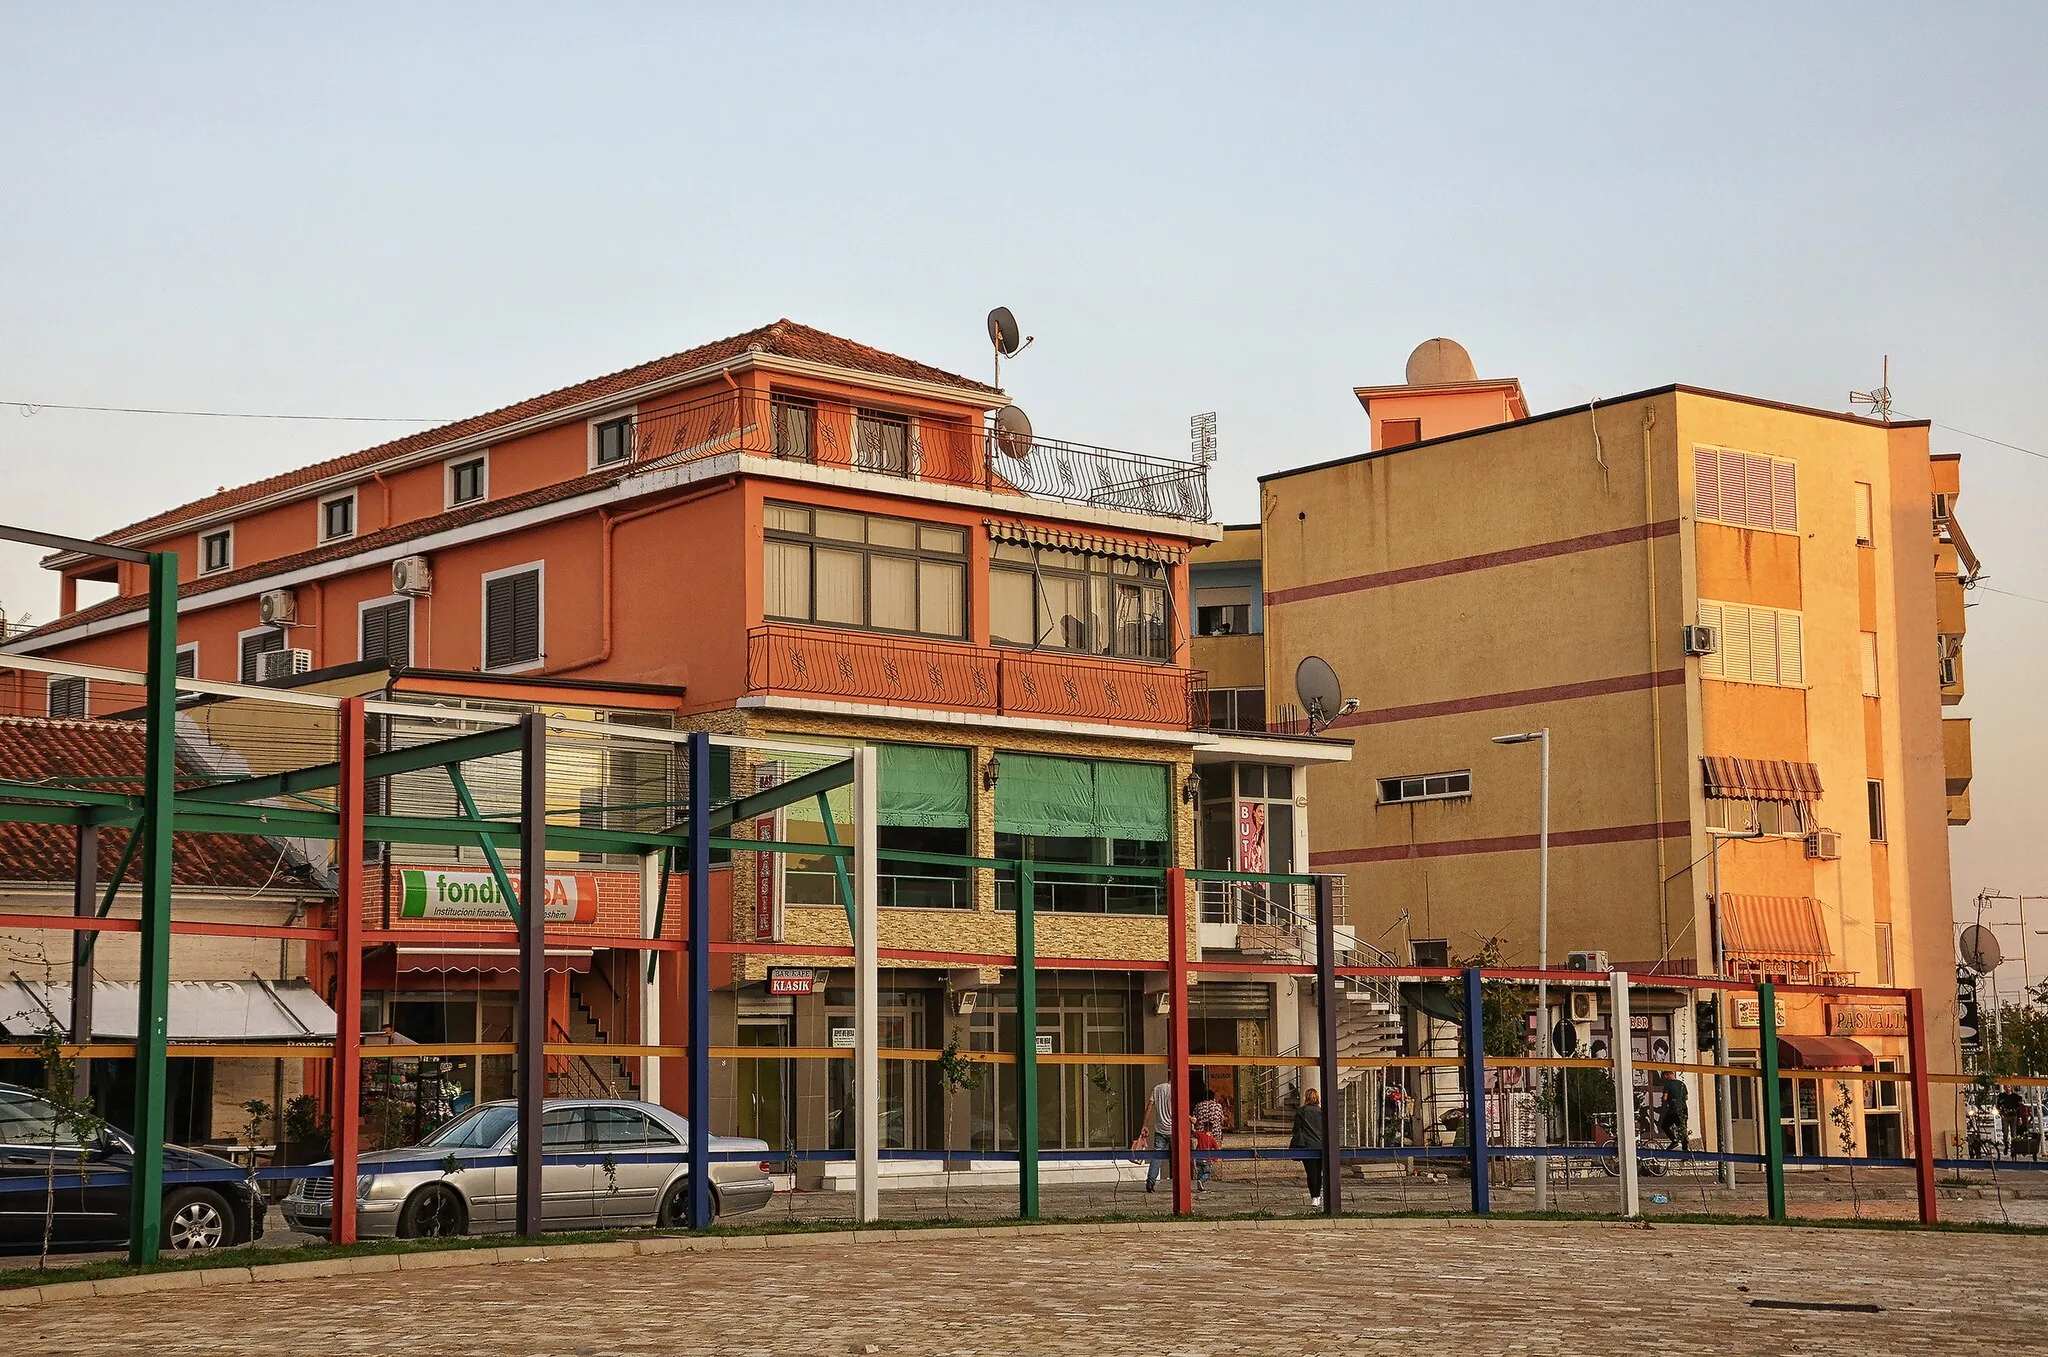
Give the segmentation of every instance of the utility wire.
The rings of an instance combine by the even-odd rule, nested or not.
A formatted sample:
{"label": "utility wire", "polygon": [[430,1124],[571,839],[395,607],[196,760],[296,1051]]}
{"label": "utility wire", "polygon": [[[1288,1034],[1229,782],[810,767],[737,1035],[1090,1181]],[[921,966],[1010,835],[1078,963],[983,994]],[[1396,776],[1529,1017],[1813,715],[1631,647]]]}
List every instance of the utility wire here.
{"label": "utility wire", "polygon": [[2002,440],[1964,430],[1952,425],[1937,422],[1938,426],[1950,432],[2048,461],[2048,453],[2044,453]]}
{"label": "utility wire", "polygon": [[413,417],[385,417],[309,414],[238,412],[50,403],[0,399],[0,405],[15,408],[26,418],[45,410],[53,410],[167,416],[297,421],[438,424],[452,422],[444,419]]}
{"label": "utility wire", "polygon": [[1976,584],[1971,586],[1973,592],[1979,590],[2007,597],[2048,605],[2048,599],[2013,592],[2000,589],[1984,584]]}

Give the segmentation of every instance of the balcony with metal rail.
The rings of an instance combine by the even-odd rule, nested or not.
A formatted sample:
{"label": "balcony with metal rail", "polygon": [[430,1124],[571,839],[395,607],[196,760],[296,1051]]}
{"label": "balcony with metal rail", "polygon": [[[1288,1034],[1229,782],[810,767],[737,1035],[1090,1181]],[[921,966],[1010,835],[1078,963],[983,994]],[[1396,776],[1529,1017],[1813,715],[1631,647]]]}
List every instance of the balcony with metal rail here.
{"label": "balcony with metal rail", "polygon": [[1170,665],[1121,662],[1083,655],[892,637],[809,626],[765,625],[748,632],[748,693],[958,712],[1125,725],[1180,731],[1206,727],[1205,675]]}
{"label": "balcony with metal rail", "polygon": [[741,390],[731,390],[638,413],[633,424],[630,465],[633,470],[657,470],[731,453],[867,472],[904,479],[1206,523],[1211,512],[1206,465],[1005,431],[985,422],[912,416],[842,403]]}

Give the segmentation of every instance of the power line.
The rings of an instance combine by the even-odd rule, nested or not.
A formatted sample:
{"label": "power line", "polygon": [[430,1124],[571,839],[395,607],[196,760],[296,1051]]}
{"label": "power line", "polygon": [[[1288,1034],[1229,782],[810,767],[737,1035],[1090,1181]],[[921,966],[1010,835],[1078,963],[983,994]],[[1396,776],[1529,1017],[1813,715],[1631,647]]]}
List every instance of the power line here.
{"label": "power line", "polygon": [[45,410],[167,416],[297,421],[438,424],[451,422],[439,418],[354,416],[342,415],[240,412],[71,404],[0,400],[0,405],[16,408],[26,418]]}
{"label": "power line", "polygon": [[1973,591],[1979,590],[2017,599],[2048,605],[2048,599],[2013,592],[2000,589],[1984,584],[1975,584],[1971,586]]}
{"label": "power line", "polygon": [[2048,454],[2003,440],[1961,429],[1941,421],[1929,421],[1948,432],[2004,448],[2048,461]]}

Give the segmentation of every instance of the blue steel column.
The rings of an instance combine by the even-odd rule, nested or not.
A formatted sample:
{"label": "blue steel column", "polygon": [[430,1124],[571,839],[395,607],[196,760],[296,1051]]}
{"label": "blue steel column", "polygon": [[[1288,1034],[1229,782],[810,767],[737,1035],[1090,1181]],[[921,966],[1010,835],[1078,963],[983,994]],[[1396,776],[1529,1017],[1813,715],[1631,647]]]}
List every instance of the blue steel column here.
{"label": "blue steel column", "polygon": [[713,1222],[710,1188],[710,934],[711,930],[710,885],[711,742],[707,733],[694,731],[688,741],[688,886],[687,909],[688,955],[687,981],[688,1031],[687,1100],[689,1130],[687,1220],[690,1229],[707,1229]]}
{"label": "blue steel column", "polygon": [[1341,1215],[1340,1087],[1335,928],[1335,876],[1317,876],[1314,887],[1316,906],[1319,1045],[1319,1080],[1321,1084],[1324,1128],[1322,1143],[1324,1209],[1327,1215]]}
{"label": "blue steel column", "polygon": [[521,854],[517,925],[520,954],[517,1029],[519,1147],[516,1166],[516,1225],[520,1236],[537,1238],[543,1231],[544,1105],[546,1083],[545,1048],[547,1014],[545,949],[546,787],[546,716],[538,711],[522,716],[521,777]]}
{"label": "blue steel column", "polygon": [[1469,1130],[1471,1174],[1471,1207],[1476,1214],[1490,1213],[1486,1130],[1485,1075],[1482,980],[1480,968],[1473,967],[1464,972],[1465,995],[1466,1071],[1468,1090],[1467,1122]]}
{"label": "blue steel column", "polygon": [[150,593],[147,629],[145,757],[142,816],[132,832],[142,836],[141,910],[134,1136],[136,1148],[131,1174],[129,1256],[134,1263],[154,1262],[159,1252],[163,1188],[167,1079],[167,1019],[172,907],[172,875],[174,818],[178,556],[165,551],[149,557]]}

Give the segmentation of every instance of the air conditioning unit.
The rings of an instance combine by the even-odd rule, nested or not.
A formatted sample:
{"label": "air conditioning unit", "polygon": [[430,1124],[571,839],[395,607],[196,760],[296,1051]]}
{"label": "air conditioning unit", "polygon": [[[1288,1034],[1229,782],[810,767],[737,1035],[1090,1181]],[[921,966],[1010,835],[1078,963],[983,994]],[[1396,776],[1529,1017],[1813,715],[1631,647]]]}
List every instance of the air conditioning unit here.
{"label": "air conditioning unit", "polygon": [[1701,657],[1716,654],[1719,648],[1718,629],[1710,625],[1694,624],[1683,627],[1683,640],[1685,653],[1689,656]]}
{"label": "air conditioning unit", "polygon": [[1573,990],[1570,997],[1571,1021],[1576,1024],[1590,1024],[1597,1021],[1599,1014],[1599,997],[1596,991],[1588,990]]}
{"label": "air conditioning unit", "polygon": [[392,565],[392,591],[397,594],[415,597],[428,596],[432,591],[432,570],[425,556],[409,556],[394,561]]}
{"label": "air conditioning unit", "polygon": [[259,663],[258,676],[260,680],[268,681],[292,677],[309,673],[313,667],[310,649],[291,648],[262,653]]}
{"label": "air conditioning unit", "polygon": [[259,614],[261,622],[267,626],[290,626],[297,622],[295,593],[290,590],[272,590],[261,593],[259,600]]}
{"label": "air conditioning unit", "polygon": [[1602,973],[1610,971],[1611,967],[1608,953],[1603,950],[1570,951],[1567,956],[1566,969],[1570,971],[1592,973]]}
{"label": "air conditioning unit", "polygon": [[1956,686],[1959,681],[1959,661],[1957,656],[1942,656],[1939,661],[1939,683],[1943,688]]}
{"label": "air conditioning unit", "polygon": [[1811,860],[1837,860],[1840,856],[1840,832],[1829,829],[1817,829],[1807,835],[1805,841],[1806,857]]}

